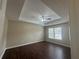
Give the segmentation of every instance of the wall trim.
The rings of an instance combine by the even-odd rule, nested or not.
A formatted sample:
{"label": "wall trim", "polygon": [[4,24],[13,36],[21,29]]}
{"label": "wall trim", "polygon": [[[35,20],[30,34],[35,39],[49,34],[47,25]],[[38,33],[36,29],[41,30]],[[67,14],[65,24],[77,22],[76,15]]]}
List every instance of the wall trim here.
{"label": "wall trim", "polygon": [[5,49],[10,49],[19,47],[27,45],[36,43],[41,42],[44,40],[40,40],[42,41],[37,41],[28,43],[15,46],[8,47]]}
{"label": "wall trim", "polygon": [[2,59],[4,54],[5,54],[6,48],[3,50],[3,52],[0,57],[0,59]]}

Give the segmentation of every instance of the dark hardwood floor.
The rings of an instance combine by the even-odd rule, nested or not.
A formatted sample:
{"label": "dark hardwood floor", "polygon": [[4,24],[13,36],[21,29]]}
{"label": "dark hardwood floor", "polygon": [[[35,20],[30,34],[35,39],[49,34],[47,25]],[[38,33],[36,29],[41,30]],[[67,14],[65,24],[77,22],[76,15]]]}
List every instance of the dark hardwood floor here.
{"label": "dark hardwood floor", "polygon": [[70,50],[70,48],[58,45],[46,42],[41,42],[33,44],[32,44],[20,47],[7,50],[5,54],[4,55],[3,59],[71,59]]}

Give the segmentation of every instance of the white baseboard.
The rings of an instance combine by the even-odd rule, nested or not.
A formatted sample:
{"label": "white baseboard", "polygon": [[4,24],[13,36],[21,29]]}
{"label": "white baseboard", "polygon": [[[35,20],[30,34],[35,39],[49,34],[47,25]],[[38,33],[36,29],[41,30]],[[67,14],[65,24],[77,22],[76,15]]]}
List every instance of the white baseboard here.
{"label": "white baseboard", "polygon": [[3,52],[0,57],[0,59],[2,59],[3,56],[6,50],[6,47],[3,51]]}
{"label": "white baseboard", "polygon": [[9,47],[4,49],[0,57],[0,59],[2,59],[3,56],[6,50],[9,49],[18,47],[31,44],[41,42],[43,41],[34,41],[36,42],[32,42],[28,43],[15,46]]}
{"label": "white baseboard", "polygon": [[60,45],[67,47],[71,47],[70,44],[66,44],[53,41],[47,40],[45,41],[53,43]]}
{"label": "white baseboard", "polygon": [[41,42],[44,40],[40,41],[37,41],[28,43],[15,46],[7,47],[7,49],[10,49],[22,46],[31,44]]}

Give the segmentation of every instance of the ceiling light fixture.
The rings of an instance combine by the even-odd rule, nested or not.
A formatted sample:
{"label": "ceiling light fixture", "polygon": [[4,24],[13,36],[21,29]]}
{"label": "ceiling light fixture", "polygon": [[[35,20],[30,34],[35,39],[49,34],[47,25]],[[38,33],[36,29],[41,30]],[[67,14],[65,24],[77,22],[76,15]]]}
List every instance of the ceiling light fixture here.
{"label": "ceiling light fixture", "polygon": [[44,22],[52,20],[52,18],[47,16],[42,16],[40,17],[42,21],[43,22]]}
{"label": "ceiling light fixture", "polygon": [[44,16],[42,16],[42,20],[43,22],[46,21]]}

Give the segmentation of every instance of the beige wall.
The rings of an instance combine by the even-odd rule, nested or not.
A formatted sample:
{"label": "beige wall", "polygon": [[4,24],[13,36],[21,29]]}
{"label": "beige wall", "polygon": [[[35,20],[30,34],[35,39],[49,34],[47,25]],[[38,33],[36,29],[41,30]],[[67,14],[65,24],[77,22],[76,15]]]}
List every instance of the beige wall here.
{"label": "beige wall", "polygon": [[[46,41],[51,42],[62,45],[70,47],[70,46],[69,33],[69,24],[67,23],[62,23],[64,24],[54,25],[45,27],[45,33]],[[49,39],[48,36],[48,28],[52,28],[50,27],[62,27],[62,39],[63,37],[62,41],[53,39]]]}
{"label": "beige wall", "polygon": [[8,30],[7,37],[8,35],[7,40],[7,48],[15,47],[20,45],[27,44],[32,42],[36,42],[43,41],[43,36],[44,38],[43,31],[43,27],[35,24],[27,23],[22,22],[14,21],[9,20],[8,25]]}
{"label": "beige wall", "polygon": [[2,55],[6,47],[5,43],[6,45],[6,39],[3,38],[5,37],[4,32],[5,31],[4,28],[5,23],[4,25],[5,21],[5,17],[6,5],[6,1],[8,0],[2,0],[2,8],[0,10],[0,59],[2,58]]}
{"label": "beige wall", "polygon": [[7,38],[7,34],[8,22],[7,17],[4,24],[4,26],[3,37],[4,42],[5,46],[5,50],[6,48]]}
{"label": "beige wall", "polygon": [[70,0],[70,27],[71,41],[71,51],[72,53],[71,52],[72,58],[73,59],[79,59],[79,0]]}

